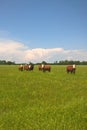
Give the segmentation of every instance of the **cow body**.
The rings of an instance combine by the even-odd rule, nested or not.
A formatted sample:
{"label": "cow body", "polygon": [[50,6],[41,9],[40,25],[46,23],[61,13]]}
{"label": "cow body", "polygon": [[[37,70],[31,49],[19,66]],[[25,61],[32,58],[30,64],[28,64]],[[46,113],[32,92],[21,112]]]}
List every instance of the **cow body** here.
{"label": "cow body", "polygon": [[44,65],[39,65],[38,69],[39,67],[39,70],[42,70],[43,72],[48,71],[50,72],[51,70],[51,66],[50,65],[46,65],[42,66]]}
{"label": "cow body", "polygon": [[67,73],[70,73],[68,72],[73,73],[75,74],[76,68],[73,68],[73,65],[68,65],[66,68]]}
{"label": "cow body", "polygon": [[44,73],[45,71],[49,71],[50,73],[51,69],[51,66],[49,65],[45,65],[43,68]]}
{"label": "cow body", "polygon": [[23,71],[23,66],[20,66],[18,67],[19,71]]}
{"label": "cow body", "polygon": [[33,70],[34,69],[34,65],[24,65],[24,70],[29,71]]}
{"label": "cow body", "polygon": [[42,69],[42,65],[39,65],[38,68],[41,72]]}
{"label": "cow body", "polygon": [[28,65],[24,65],[24,70],[28,71],[29,70],[29,66]]}
{"label": "cow body", "polygon": [[29,69],[30,71],[34,69],[34,65],[29,65]]}

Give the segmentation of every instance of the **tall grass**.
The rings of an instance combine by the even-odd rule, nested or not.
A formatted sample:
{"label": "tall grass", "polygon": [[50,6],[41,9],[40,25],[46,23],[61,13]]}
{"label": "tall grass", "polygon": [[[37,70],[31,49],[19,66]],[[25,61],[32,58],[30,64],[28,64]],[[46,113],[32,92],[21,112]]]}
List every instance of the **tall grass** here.
{"label": "tall grass", "polygon": [[77,69],[76,74],[67,74],[66,71],[66,66],[52,66],[52,71],[50,72],[45,72],[39,71],[37,66],[36,65],[33,71],[18,71],[18,66],[14,65],[15,66],[7,66],[2,65],[4,66],[0,66],[0,130],[87,130],[87,66],[77,66]]}

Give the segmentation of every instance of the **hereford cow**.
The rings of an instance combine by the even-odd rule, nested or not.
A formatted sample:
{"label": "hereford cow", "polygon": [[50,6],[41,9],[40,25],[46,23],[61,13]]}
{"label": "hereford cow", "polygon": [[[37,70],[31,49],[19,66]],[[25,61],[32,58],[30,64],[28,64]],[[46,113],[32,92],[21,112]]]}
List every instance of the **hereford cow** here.
{"label": "hereford cow", "polygon": [[42,65],[39,65],[38,68],[40,71],[44,69],[43,68]]}
{"label": "hereford cow", "polygon": [[28,64],[24,65],[24,70],[28,71],[29,70],[29,66],[27,65]]}
{"label": "hereford cow", "polygon": [[20,70],[18,71],[23,71],[23,65],[19,65],[18,69]]}
{"label": "hereford cow", "polygon": [[31,65],[24,65],[24,70],[30,71],[34,69],[34,65],[30,64]]}
{"label": "hereford cow", "polygon": [[31,65],[30,63],[29,68],[30,71],[34,69],[34,65],[32,63]]}
{"label": "hereford cow", "polygon": [[76,69],[75,65],[68,65],[66,68],[67,73],[70,73],[68,72],[73,73],[75,74]]}
{"label": "hereford cow", "polygon": [[50,72],[51,70],[51,66],[49,65],[41,65],[40,67],[39,65],[39,70],[43,70],[43,72],[48,71]]}

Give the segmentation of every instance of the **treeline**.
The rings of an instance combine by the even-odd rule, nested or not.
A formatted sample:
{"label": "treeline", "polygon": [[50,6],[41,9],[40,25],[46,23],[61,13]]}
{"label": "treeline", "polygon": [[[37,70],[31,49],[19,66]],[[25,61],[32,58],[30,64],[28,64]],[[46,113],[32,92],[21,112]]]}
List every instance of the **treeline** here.
{"label": "treeline", "polygon": [[87,65],[87,61],[79,61],[67,60],[62,61],[64,60],[58,62],[57,61],[53,63],[55,64],[62,65],[70,65],[74,64],[79,65]]}
{"label": "treeline", "polygon": [[0,60],[0,65],[14,65],[15,63],[15,62],[3,60]]}
{"label": "treeline", "polygon": [[[87,65],[87,61],[79,61],[67,60],[63,60],[58,62],[56,61],[53,63],[49,63],[49,64],[54,65],[74,65],[72,64],[81,65]],[[43,61],[42,60],[42,64],[48,64],[47,62]],[[39,64],[38,62],[37,64]]]}
{"label": "treeline", "polygon": [[[79,65],[87,65],[87,61],[80,61],[66,60],[60,60],[62,61],[57,62],[59,61],[55,61],[54,63],[48,63],[45,61],[40,62],[42,63],[36,63],[36,65],[41,64],[45,64],[58,65],[70,65],[74,64]],[[11,61],[1,60],[0,61],[0,65],[14,65],[18,63],[16,63]],[[35,63],[29,62],[29,64],[33,64]],[[26,64],[24,63],[19,63],[22,64]]]}

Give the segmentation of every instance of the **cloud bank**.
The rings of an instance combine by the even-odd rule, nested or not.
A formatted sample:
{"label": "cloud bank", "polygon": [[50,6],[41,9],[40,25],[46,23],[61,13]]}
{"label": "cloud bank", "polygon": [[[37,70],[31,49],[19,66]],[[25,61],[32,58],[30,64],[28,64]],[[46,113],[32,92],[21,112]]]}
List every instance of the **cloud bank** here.
{"label": "cloud bank", "polygon": [[36,63],[44,61],[48,62],[52,62],[64,60],[72,60],[87,61],[87,51],[85,50],[66,50],[63,48],[50,48],[46,49],[42,48],[37,48],[31,49],[27,46],[24,44],[23,43],[11,40],[0,40],[0,60],[13,61],[16,63],[27,63],[31,62]]}

